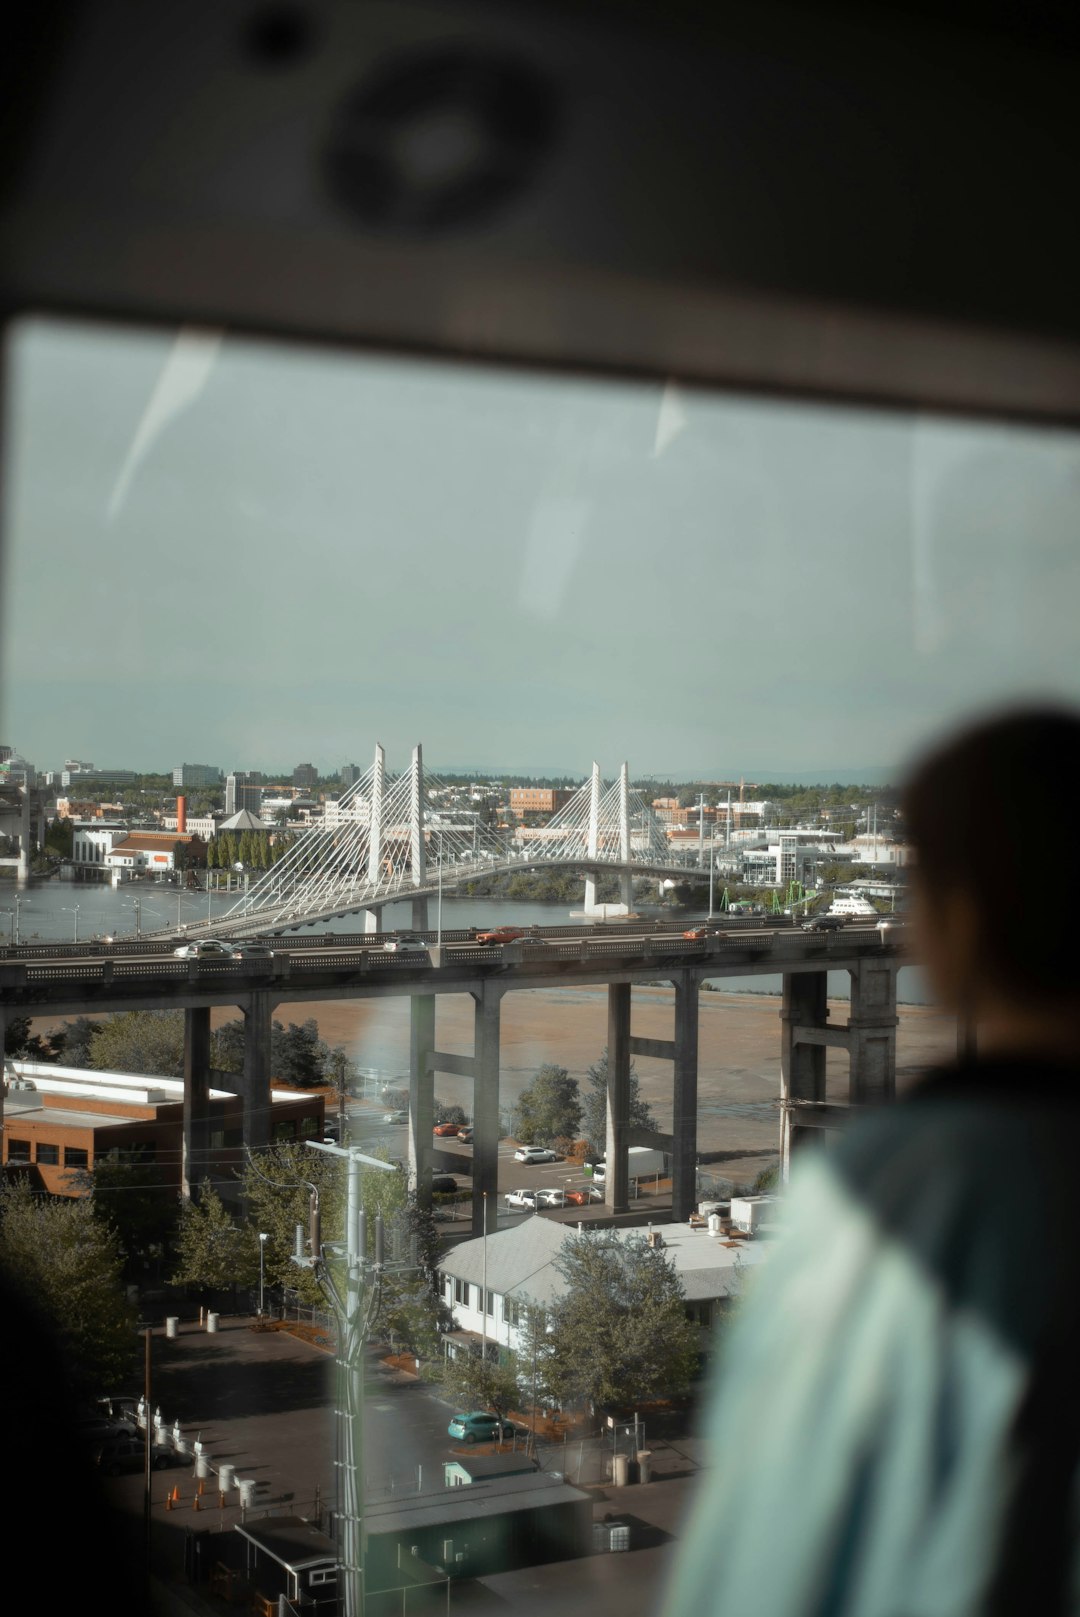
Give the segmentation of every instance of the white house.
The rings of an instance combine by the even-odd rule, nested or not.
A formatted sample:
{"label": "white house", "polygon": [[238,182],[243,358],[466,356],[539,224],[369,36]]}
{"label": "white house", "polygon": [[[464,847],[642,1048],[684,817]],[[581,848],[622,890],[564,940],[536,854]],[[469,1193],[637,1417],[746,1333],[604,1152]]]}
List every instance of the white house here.
{"label": "white house", "polygon": [[[440,1261],[443,1296],[455,1323],[447,1345],[451,1354],[487,1343],[500,1349],[520,1350],[529,1306],[548,1307],[563,1295],[566,1284],[556,1265],[565,1242],[577,1233],[579,1226],[537,1213],[514,1227],[455,1245]],[[759,1262],[765,1249],[761,1241],[739,1236],[725,1237],[683,1222],[654,1227],[653,1236],[672,1263],[683,1289],[689,1316],[708,1329],[729,1298],[738,1290],[741,1269]],[[618,1243],[647,1233],[639,1228],[597,1229],[596,1238]],[[488,1293],[484,1297],[485,1266]]]}

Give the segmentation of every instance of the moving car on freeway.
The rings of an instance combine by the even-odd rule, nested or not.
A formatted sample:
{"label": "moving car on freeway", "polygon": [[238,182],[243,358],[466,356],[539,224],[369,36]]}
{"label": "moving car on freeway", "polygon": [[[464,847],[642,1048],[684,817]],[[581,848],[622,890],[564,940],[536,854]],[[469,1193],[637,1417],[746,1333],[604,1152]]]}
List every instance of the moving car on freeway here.
{"label": "moving car on freeway", "polygon": [[513,926],[504,925],[490,929],[477,931],[476,936],[477,943],[485,945],[513,942],[526,936],[525,929]]}
{"label": "moving car on freeway", "polygon": [[230,950],[234,957],[242,959],[266,959],[273,958],[274,951],[266,944],[258,940],[244,940],[230,944]]}
{"label": "moving car on freeway", "polygon": [[536,1146],[520,1146],[514,1153],[514,1160],[521,1163],[530,1164],[539,1164],[560,1161],[559,1154],[548,1148]]}
{"label": "moving car on freeway", "polygon": [[233,959],[233,951],[231,947],[215,939],[200,939],[181,944],[173,950],[174,957],[182,959],[199,959],[204,958]]}
{"label": "moving car on freeway", "polygon": [[413,934],[403,933],[398,933],[386,939],[383,944],[383,951],[405,953],[427,953],[428,945]]}

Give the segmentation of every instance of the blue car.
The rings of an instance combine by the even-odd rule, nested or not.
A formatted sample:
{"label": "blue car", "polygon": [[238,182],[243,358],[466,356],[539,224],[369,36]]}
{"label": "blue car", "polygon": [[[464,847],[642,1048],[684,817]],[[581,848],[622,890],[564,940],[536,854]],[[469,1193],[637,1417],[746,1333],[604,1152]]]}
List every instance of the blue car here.
{"label": "blue car", "polygon": [[511,1423],[502,1421],[495,1415],[484,1412],[470,1412],[472,1413],[455,1414],[448,1425],[448,1435],[458,1440],[468,1442],[483,1442],[498,1441],[500,1437],[511,1437],[515,1429]]}

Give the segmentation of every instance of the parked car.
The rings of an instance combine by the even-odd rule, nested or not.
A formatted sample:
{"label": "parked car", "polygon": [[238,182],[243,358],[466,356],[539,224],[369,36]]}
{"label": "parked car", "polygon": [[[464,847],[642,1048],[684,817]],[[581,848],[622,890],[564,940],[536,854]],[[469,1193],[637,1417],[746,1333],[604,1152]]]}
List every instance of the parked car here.
{"label": "parked car", "polygon": [[242,959],[268,959],[273,958],[274,951],[267,945],[257,940],[246,940],[233,943],[230,948],[234,957]]}
{"label": "parked car", "polygon": [[407,953],[427,953],[429,945],[422,940],[411,934],[397,934],[384,940],[383,951]]}
{"label": "parked car", "polygon": [[513,1435],[514,1427],[510,1422],[502,1421],[498,1416],[484,1412],[473,1412],[462,1414],[455,1414],[448,1425],[448,1436],[466,1442],[496,1441]]}
{"label": "parked car", "polygon": [[233,951],[231,947],[215,939],[200,939],[186,942],[173,949],[173,953],[176,958],[185,959],[196,959],[207,958],[228,959],[233,957]]}
{"label": "parked car", "polygon": [[603,1201],[603,1192],[594,1186],[572,1188],[565,1191],[564,1198],[566,1205],[581,1206],[587,1205],[594,1201]]}
{"label": "parked car", "polygon": [[592,1177],[595,1184],[604,1184],[606,1181],[606,1163],[601,1162],[593,1165]]}
{"label": "parked car", "polygon": [[558,1207],[566,1204],[566,1193],[563,1189],[552,1188],[541,1188],[537,1193],[540,1205],[546,1207]]}
{"label": "parked car", "polygon": [[114,1416],[98,1413],[74,1418],[73,1427],[73,1436],[84,1447],[93,1447],[103,1443],[137,1436],[137,1421],[134,1414]]}
{"label": "parked car", "polygon": [[[124,1436],[111,1438],[102,1443],[94,1455],[94,1462],[105,1476],[114,1476],[124,1472],[139,1472],[145,1467],[145,1439],[141,1436]],[[151,1444],[151,1469],[162,1470],[174,1465],[190,1465],[190,1458],[179,1454],[173,1449],[164,1445]]]}
{"label": "parked car", "polygon": [[507,1209],[516,1209],[537,1210],[541,1203],[541,1192],[523,1187],[506,1194],[504,1198]]}
{"label": "parked car", "polygon": [[514,1151],[514,1160],[521,1163],[530,1164],[537,1164],[553,1162],[560,1160],[558,1153],[548,1148],[537,1146],[523,1146]]}
{"label": "parked car", "polygon": [[382,1119],[383,1124],[391,1124],[396,1125],[408,1123],[408,1114],[406,1110],[402,1109],[398,1109],[389,1111],[383,1114]]}
{"label": "parked car", "polygon": [[491,929],[476,931],[476,942],[484,945],[501,944],[515,941],[525,936],[525,929],[508,925],[504,925]]}
{"label": "parked car", "polygon": [[432,1181],[432,1193],[451,1194],[458,1190],[458,1184],[454,1176],[445,1174],[434,1174]]}
{"label": "parked car", "polygon": [[474,1131],[472,1127],[467,1125],[459,1127],[457,1138],[461,1143],[472,1143],[474,1139]]}
{"label": "parked car", "polygon": [[435,1125],[433,1131],[434,1135],[438,1137],[450,1137],[459,1136],[461,1125],[449,1122],[444,1122]]}

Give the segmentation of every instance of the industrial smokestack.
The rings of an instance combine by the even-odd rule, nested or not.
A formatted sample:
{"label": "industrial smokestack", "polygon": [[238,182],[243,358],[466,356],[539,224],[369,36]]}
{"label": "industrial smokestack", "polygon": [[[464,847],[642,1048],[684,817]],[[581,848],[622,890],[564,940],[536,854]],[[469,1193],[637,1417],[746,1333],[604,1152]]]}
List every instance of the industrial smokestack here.
{"label": "industrial smokestack", "polygon": [[186,833],[186,801],[184,795],[179,795],[176,800],[177,816],[177,833],[182,834]]}

